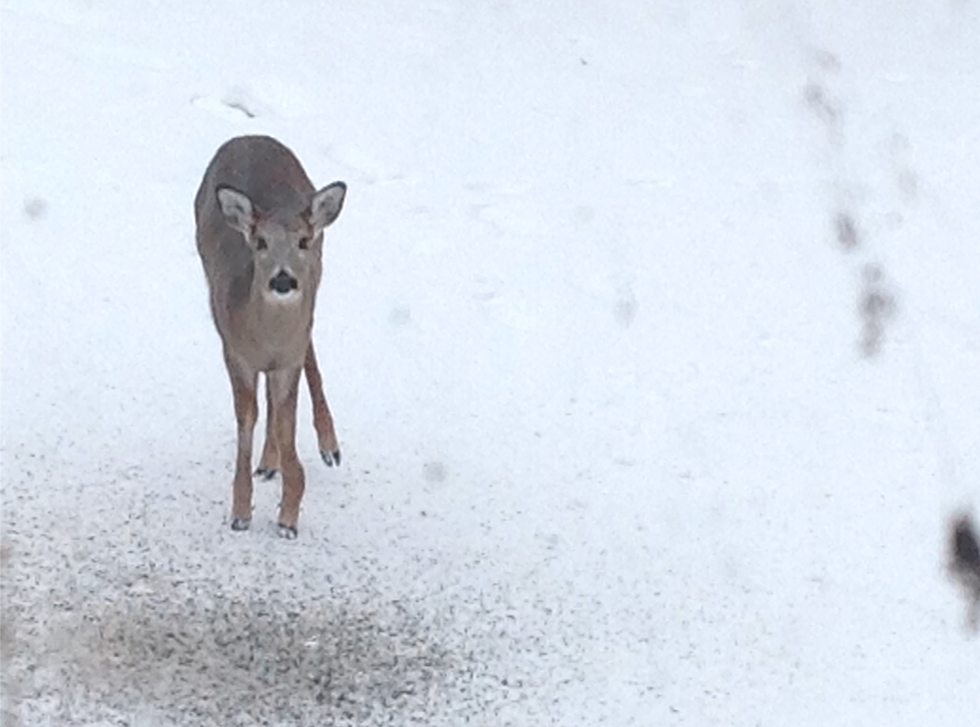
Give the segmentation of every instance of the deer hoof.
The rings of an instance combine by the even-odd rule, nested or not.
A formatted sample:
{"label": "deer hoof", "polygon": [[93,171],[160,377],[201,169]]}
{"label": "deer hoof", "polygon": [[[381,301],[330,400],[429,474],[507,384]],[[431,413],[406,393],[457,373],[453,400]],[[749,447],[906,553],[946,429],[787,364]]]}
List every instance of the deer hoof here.
{"label": "deer hoof", "polygon": [[231,525],[231,529],[235,531],[241,531],[248,530],[250,525],[251,520],[247,518],[233,518]]}
{"label": "deer hoof", "polygon": [[280,538],[291,540],[297,539],[298,534],[297,526],[287,526],[279,522],[278,527],[278,534]]}
{"label": "deer hoof", "polygon": [[266,481],[273,479],[278,472],[278,470],[274,468],[259,467],[255,471],[254,475],[259,478]]}
{"label": "deer hoof", "polygon": [[331,467],[335,465],[339,466],[341,461],[341,454],[339,449],[332,452],[329,452],[321,450],[321,457],[328,467]]}

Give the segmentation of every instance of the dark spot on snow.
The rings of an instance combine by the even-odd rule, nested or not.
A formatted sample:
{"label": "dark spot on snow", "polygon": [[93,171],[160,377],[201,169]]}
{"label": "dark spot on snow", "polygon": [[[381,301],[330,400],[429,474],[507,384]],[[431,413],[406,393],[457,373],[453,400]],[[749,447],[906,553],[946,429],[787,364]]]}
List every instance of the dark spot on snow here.
{"label": "dark spot on snow", "polygon": [[428,461],[423,466],[423,474],[426,481],[439,483],[445,481],[447,477],[447,473],[446,466],[440,461]]}
{"label": "dark spot on snow", "polygon": [[954,525],[952,542],[953,546],[952,550],[955,567],[968,570],[973,573],[980,574],[980,546],[971,521],[968,517],[963,517]]}
{"label": "dark spot on snow", "polygon": [[919,178],[915,171],[910,168],[905,167],[896,172],[896,183],[899,190],[904,201],[911,202],[917,198],[919,190]]}
{"label": "dark spot on snow", "polygon": [[812,50],[812,56],[817,65],[824,71],[835,73],[841,71],[841,62],[837,55],[824,49],[817,48]]}
{"label": "dark spot on snow", "polygon": [[969,606],[967,620],[971,629],[976,631],[980,622],[980,539],[972,519],[969,515],[960,515],[951,522],[949,537],[949,570],[951,575],[960,586]]}
{"label": "dark spot on snow", "polygon": [[409,307],[404,305],[399,305],[394,307],[390,310],[388,318],[389,322],[392,326],[399,327],[408,324],[411,319],[411,311]]}
{"label": "dark spot on snow", "polygon": [[614,318],[619,325],[624,328],[628,328],[632,323],[637,313],[638,305],[636,297],[631,286],[627,283],[620,286],[618,292],[618,296],[613,308],[613,314]]}
{"label": "dark spot on snow", "polygon": [[24,204],[24,213],[30,220],[37,220],[43,217],[47,211],[47,202],[43,199],[39,197],[32,197],[34,198],[27,199]]}
{"label": "dark spot on snow", "polygon": [[613,311],[614,317],[618,324],[624,328],[628,328],[635,318],[637,309],[637,303],[635,297],[631,294],[622,297],[617,300]]}
{"label": "dark spot on snow", "polygon": [[909,163],[907,158],[911,147],[910,141],[906,135],[895,132],[887,145],[892,159],[892,163],[895,176],[895,183],[903,201],[907,203],[914,202],[918,197],[920,185],[919,176]]}
{"label": "dark spot on snow", "polygon": [[829,96],[825,88],[815,81],[809,81],[804,88],[804,102],[819,119],[829,126],[836,126],[840,117],[840,112],[836,104]]}
{"label": "dark spot on snow", "polygon": [[577,205],[574,210],[574,221],[577,226],[585,226],[591,223],[595,216],[594,208],[588,205]]}
{"label": "dark spot on snow", "polygon": [[834,228],[837,242],[843,251],[851,251],[857,248],[860,244],[860,240],[855,219],[850,213],[844,212],[838,212],[834,219]]}
{"label": "dark spot on snow", "polygon": [[858,312],[862,327],[860,346],[863,357],[870,358],[876,356],[880,351],[884,338],[886,326],[895,315],[897,308],[896,300],[886,281],[883,269],[876,265],[866,265],[862,272],[862,289],[859,297]]}

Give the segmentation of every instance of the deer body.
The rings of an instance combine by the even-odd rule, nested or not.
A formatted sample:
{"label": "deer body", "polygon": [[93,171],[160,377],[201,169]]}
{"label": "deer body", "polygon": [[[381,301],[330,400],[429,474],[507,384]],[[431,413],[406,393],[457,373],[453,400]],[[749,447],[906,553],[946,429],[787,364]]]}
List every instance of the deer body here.
{"label": "deer body", "polygon": [[298,380],[305,369],[310,390],[321,453],[327,464],[339,463],[340,455],[332,420],[323,392],[311,336],[316,296],[321,276],[323,232],[340,214],[347,188],[339,181],[317,191],[292,152],[269,136],[245,136],[230,140],[220,147],[205,174],[195,200],[198,248],[209,287],[211,312],[223,345],[224,358],[232,385],[238,429],[238,448],[233,490],[232,529],[245,530],[251,521],[252,478],[251,467],[253,429],[257,418],[256,390],[258,374],[265,373],[268,409],[266,441],[257,474],[269,477],[281,470],[284,485],[279,517],[280,535],[295,538],[299,507],[305,486],[305,475],[294,448]]}

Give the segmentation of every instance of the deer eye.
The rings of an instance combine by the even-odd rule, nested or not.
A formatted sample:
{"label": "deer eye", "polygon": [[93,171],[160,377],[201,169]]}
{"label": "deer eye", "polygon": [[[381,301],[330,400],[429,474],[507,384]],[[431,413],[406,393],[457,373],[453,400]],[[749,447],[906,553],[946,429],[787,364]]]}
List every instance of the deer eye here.
{"label": "deer eye", "polygon": [[268,249],[268,244],[265,238],[260,236],[256,240],[256,249],[261,251]]}
{"label": "deer eye", "polygon": [[305,237],[301,237],[298,243],[299,249],[304,250],[308,250],[310,240],[309,237],[303,236]]}

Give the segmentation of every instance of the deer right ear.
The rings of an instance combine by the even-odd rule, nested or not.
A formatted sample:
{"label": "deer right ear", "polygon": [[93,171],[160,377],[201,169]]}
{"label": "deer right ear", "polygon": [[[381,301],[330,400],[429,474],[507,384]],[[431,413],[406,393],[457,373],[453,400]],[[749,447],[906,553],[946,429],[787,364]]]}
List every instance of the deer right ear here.
{"label": "deer right ear", "polygon": [[342,209],[347,189],[346,183],[337,181],[315,193],[311,201],[308,217],[316,235],[336,220]]}
{"label": "deer right ear", "polygon": [[227,186],[222,186],[215,190],[220,209],[228,225],[239,231],[247,237],[251,233],[255,220],[254,209],[251,201],[244,193]]}

